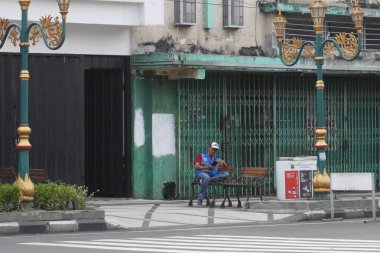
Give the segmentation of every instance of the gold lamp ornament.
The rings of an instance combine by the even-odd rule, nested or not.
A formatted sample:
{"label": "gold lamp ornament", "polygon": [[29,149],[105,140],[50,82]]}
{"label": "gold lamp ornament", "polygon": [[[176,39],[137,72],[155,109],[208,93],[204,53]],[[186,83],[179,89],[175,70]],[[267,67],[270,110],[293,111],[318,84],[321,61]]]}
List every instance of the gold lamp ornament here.
{"label": "gold lamp ornament", "polygon": [[274,18],[273,23],[276,31],[276,35],[278,42],[282,42],[284,37],[286,24],[287,22],[286,18],[283,15],[282,17],[281,8],[281,3],[279,3],[279,10],[278,15]]}
{"label": "gold lamp ornament", "polygon": [[70,0],[57,0],[57,1],[60,11],[61,14],[63,19],[66,19],[66,15],[67,16],[70,3]]}
{"label": "gold lamp ornament", "polygon": [[285,29],[286,24],[287,22],[286,18],[279,13],[279,15],[274,18],[273,23],[275,27],[277,40],[280,42],[282,42],[284,37]]}
{"label": "gold lamp ornament", "polygon": [[325,1],[323,0],[314,0],[310,3],[310,7],[309,5],[311,15],[314,25],[313,27],[316,34],[322,34],[323,29],[324,25],[324,22],[327,11],[327,5]]}
{"label": "gold lamp ornament", "polygon": [[362,32],[364,16],[364,12],[358,3],[358,1],[356,0],[354,6],[352,7],[351,16],[357,32],[360,33]]}

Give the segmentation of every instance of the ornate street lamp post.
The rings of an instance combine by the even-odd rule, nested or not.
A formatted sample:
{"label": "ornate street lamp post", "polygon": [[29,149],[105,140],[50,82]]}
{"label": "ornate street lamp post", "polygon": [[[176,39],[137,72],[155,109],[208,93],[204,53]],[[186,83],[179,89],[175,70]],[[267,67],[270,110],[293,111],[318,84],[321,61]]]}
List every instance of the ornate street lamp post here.
{"label": "ornate street lamp post", "polygon": [[304,41],[300,38],[296,38],[284,40],[286,21],[285,17],[281,13],[281,6],[278,14],[273,21],[275,27],[277,40],[278,40],[279,53],[282,63],[287,66],[292,66],[296,64],[302,55],[308,58],[313,58],[317,67],[316,98],[316,108],[317,122],[315,134],[316,138],[315,148],[317,148],[317,164],[318,170],[314,180],[314,190],[316,198],[322,198],[329,192],[330,180],[325,168],[326,156],[325,150],[328,146],[326,142],[327,131],[325,126],[324,97],[323,65],[325,57],[331,57],[335,49],[344,60],[351,61],[357,58],[361,50],[362,44],[362,32],[364,13],[356,0],[352,8],[351,16],[354,23],[358,38],[352,33],[349,34],[343,33],[336,35],[335,38],[328,38],[322,42],[322,35],[324,27],[324,22],[327,9],[327,3],[323,0],[313,0],[310,4],[310,12],[314,24],[313,26],[316,37],[316,41]]}
{"label": "ornate street lamp post", "polygon": [[19,43],[21,55],[20,88],[20,124],[17,130],[18,136],[18,141],[16,148],[18,151],[18,182],[21,186],[22,193],[21,200],[27,205],[33,201],[34,191],[34,187],[28,176],[29,172],[29,151],[32,147],[29,141],[31,130],[28,123],[28,97],[29,75],[28,66],[29,40],[34,46],[42,37],[48,49],[57,50],[63,45],[65,39],[66,23],[66,18],[68,11],[70,0],[57,0],[62,18],[62,24],[57,16],[54,20],[50,15],[41,18],[38,22],[33,22],[28,25],[28,11],[31,0],[19,0],[22,14],[21,21],[21,26],[17,24],[10,24],[8,19],[0,18],[0,50],[4,45],[8,37],[15,47]]}

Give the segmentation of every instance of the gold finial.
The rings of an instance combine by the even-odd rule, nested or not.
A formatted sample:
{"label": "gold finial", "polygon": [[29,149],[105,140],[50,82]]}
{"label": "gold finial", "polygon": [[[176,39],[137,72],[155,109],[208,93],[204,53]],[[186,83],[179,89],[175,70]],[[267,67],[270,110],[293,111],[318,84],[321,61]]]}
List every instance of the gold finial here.
{"label": "gold finial", "polygon": [[282,4],[281,0],[279,0],[278,5],[278,10],[280,16],[282,13]]}
{"label": "gold finial", "polygon": [[19,3],[21,7],[22,10],[28,10],[29,6],[31,2],[30,0],[20,0]]}
{"label": "gold finial", "polygon": [[31,130],[29,126],[27,125],[20,125],[17,130],[18,136],[19,134],[19,139],[17,145],[16,144],[16,149],[31,149],[32,147],[29,141],[29,137],[31,133]]}
{"label": "gold finial", "polygon": [[322,174],[318,169],[316,175],[314,176],[313,181],[314,192],[317,193],[329,193],[330,191],[330,178],[325,168]]}

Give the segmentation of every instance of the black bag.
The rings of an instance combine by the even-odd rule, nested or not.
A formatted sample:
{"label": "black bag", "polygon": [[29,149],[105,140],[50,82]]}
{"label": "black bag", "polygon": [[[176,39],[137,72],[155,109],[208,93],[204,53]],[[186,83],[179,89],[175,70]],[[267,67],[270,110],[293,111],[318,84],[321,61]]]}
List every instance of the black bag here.
{"label": "black bag", "polygon": [[163,187],[162,190],[162,194],[164,199],[168,199],[171,200],[175,199],[176,182],[165,182]]}

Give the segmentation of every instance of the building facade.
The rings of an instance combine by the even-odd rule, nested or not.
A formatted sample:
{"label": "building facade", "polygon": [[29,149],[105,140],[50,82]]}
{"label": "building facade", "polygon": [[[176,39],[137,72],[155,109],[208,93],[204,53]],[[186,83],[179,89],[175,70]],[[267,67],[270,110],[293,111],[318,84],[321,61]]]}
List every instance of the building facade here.
{"label": "building facade", "polygon": [[[30,76],[29,103],[31,135],[30,168],[46,169],[51,181],[58,180],[88,186],[91,193],[97,191],[104,196],[131,196],[132,192],[131,146],[130,117],[131,104],[130,83],[130,59],[132,44],[132,28],[137,27],[163,25],[164,15],[163,1],[151,0],[77,0],[71,2],[68,16],[67,36],[64,46],[57,51],[49,51],[42,41],[30,47]],[[20,66],[19,48],[7,42],[0,52],[0,167],[17,167],[17,154],[15,150],[16,129],[19,121],[19,74]],[[41,16],[49,14],[55,17],[59,11],[56,1],[40,0],[32,2],[29,8],[29,21],[38,21]],[[10,22],[20,22],[21,13],[18,1],[4,0],[0,4],[0,16],[8,18]]]}
{"label": "building facade", "polygon": [[[165,21],[162,27],[138,27],[132,29],[132,91],[133,145],[132,149],[133,189],[134,197],[161,198],[162,182],[171,181],[177,182],[177,195],[183,199],[189,196],[190,183],[193,179],[193,160],[198,152],[204,151],[208,142],[217,140],[221,145],[221,156],[240,170],[245,166],[268,167],[270,171],[265,190],[267,194],[275,192],[274,163],[280,157],[286,157],[314,155],[316,117],[315,112],[315,63],[305,58],[293,67],[285,67],[277,56],[277,44],[272,22],[279,8],[278,2],[229,0],[177,1],[165,1]],[[361,3],[365,10],[364,39],[363,50],[358,61],[344,62],[335,52],[325,61],[326,107],[325,119],[328,133],[327,168],[329,172],[339,171],[356,172],[375,172],[379,181],[380,148],[379,144],[380,122],[379,98],[380,48],[379,3],[366,1]],[[305,40],[315,40],[307,2],[288,0],[280,6],[288,21],[285,38],[299,37]],[[349,2],[328,1],[329,5],[324,34],[325,38],[333,37],[342,32],[354,32],[354,26],[349,15]]]}

